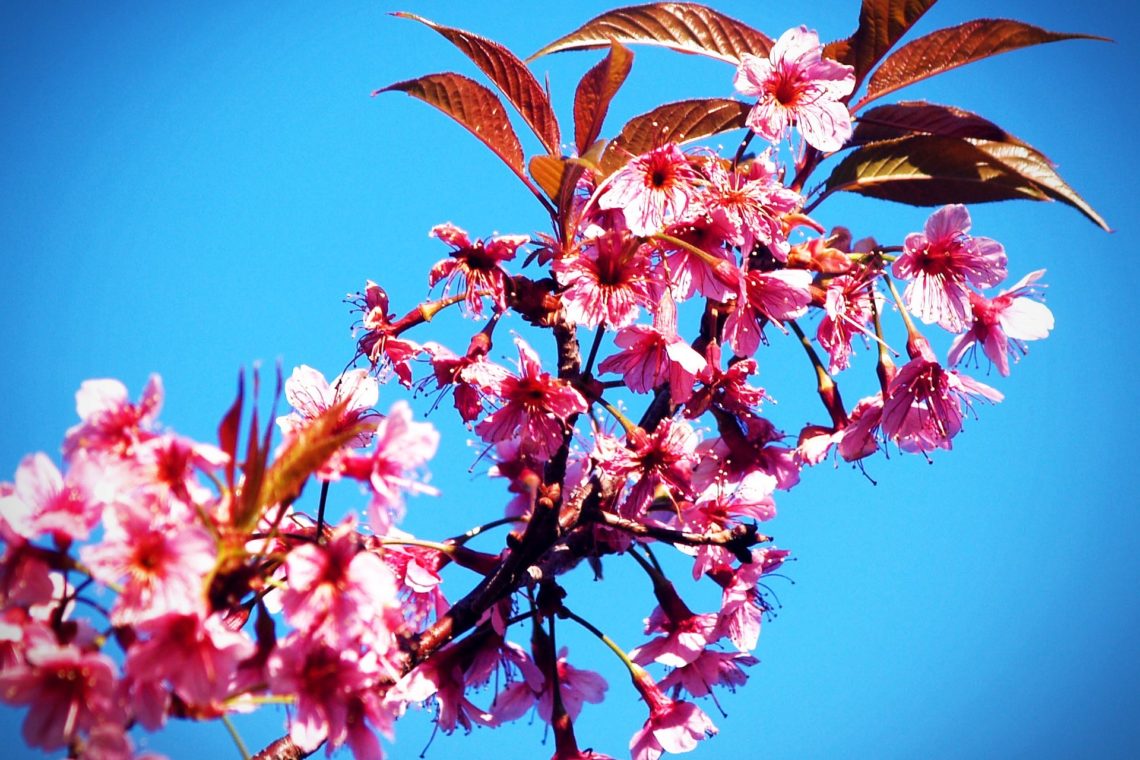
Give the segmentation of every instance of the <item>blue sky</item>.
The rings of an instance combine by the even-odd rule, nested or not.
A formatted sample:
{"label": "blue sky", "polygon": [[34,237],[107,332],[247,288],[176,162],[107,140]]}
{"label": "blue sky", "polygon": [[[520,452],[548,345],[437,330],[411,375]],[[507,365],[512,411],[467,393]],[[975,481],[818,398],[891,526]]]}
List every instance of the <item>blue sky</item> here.
{"label": "blue sky", "polygon": [[[426,269],[445,252],[426,230],[449,219],[477,235],[542,231],[542,212],[489,152],[440,113],[399,93],[369,98],[377,87],[432,71],[478,72],[437,34],[384,12],[406,10],[492,37],[525,55],[607,7],[592,1],[517,13],[444,2],[339,3],[320,10],[303,4],[56,4],[0,6],[0,85],[5,115],[0,122],[0,264],[5,290],[0,346],[8,370],[0,374],[0,478],[8,480],[27,451],[57,452],[63,432],[74,422],[74,391],[88,377],[119,377],[137,394],[150,372],[161,372],[168,392],[163,421],[177,431],[210,441],[241,367],[310,364],[334,376],[353,354],[344,294],[377,279],[401,312],[426,294]],[[798,558],[772,586],[783,606],[764,630],[749,685],[721,701],[728,718],[706,703],[722,732],[691,757],[1134,756],[1140,752],[1140,665],[1134,638],[1140,616],[1135,581],[1140,504],[1134,454],[1137,300],[1128,288],[1137,281],[1134,125],[1140,116],[1130,87],[1139,25],[1124,4],[999,1],[939,4],[920,24],[920,32],[984,15],[1019,18],[1052,29],[1110,35],[1117,43],[1070,42],[1007,54],[899,94],[973,109],[1044,151],[1117,231],[1106,235],[1065,205],[1014,203],[972,207],[975,232],[1005,243],[1012,278],[1045,266],[1057,329],[1004,379],[979,367],[971,373],[1007,393],[1005,403],[980,408],[948,455],[876,458],[867,465],[877,485],[847,466],[821,465],[779,501],[779,516],[765,528]],[[436,415],[446,438],[432,471],[443,497],[412,501],[406,528],[434,536],[499,516],[501,492],[466,469],[475,454],[448,415]],[[641,47],[606,132],[664,99],[732,95],[731,67],[712,61]],[[612,681],[605,709],[587,707],[576,728],[581,743],[620,757],[645,713],[619,672],[595,641],[569,637],[576,665],[602,670]],[[572,584],[574,607],[631,647],[652,604],[648,588],[631,563],[610,560],[605,584]],[[770,414],[787,431],[825,417],[811,395],[807,365],[777,337],[761,354],[761,380],[781,402]],[[789,3],[759,11],[754,3],[726,2],[716,7],[775,36],[801,22],[833,39],[854,28],[855,3]],[[816,216],[887,243],[920,228],[929,211],[857,198],[834,198]],[[510,728],[435,739],[427,757],[549,756],[541,725],[524,720]],[[144,744],[172,757],[236,756],[220,724],[178,724]],[[542,59],[567,135],[573,85],[598,55],[585,53]],[[418,756],[432,730],[424,714],[400,723],[392,757]],[[252,747],[280,734],[284,714],[269,710],[238,723]],[[872,372],[872,357],[863,352],[851,372],[855,388]],[[349,487],[332,495],[340,513],[363,503]],[[0,735],[17,735],[19,715],[3,708]],[[454,599],[471,579],[456,574],[446,582]],[[387,386],[381,409],[403,394]]]}

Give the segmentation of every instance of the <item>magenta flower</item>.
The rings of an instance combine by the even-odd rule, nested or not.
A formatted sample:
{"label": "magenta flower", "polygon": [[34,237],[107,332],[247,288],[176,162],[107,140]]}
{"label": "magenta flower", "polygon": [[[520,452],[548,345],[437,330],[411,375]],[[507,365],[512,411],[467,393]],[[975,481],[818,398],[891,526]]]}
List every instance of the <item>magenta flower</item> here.
{"label": "magenta flower", "polygon": [[682,667],[694,661],[717,637],[717,613],[694,614],[681,603],[682,611],[667,614],[658,606],[646,621],[646,633],[659,632],[663,634],[630,651],[630,658],[641,666],[655,661],[669,667]]}
{"label": "magenta flower", "polygon": [[1027,275],[1011,288],[990,299],[971,291],[969,296],[974,321],[968,331],[956,337],[950,349],[948,360],[951,365],[957,365],[971,350],[980,345],[984,353],[997,368],[1001,375],[1008,376],[1010,372],[1009,361],[1011,355],[1015,361],[1028,351],[1024,341],[1046,338],[1053,327],[1054,319],[1050,310],[1035,298],[1038,294],[1036,283],[1046,270],[1037,270]]}
{"label": "magenta flower", "polygon": [[23,724],[22,736],[28,745],[50,751],[66,747],[82,733],[111,718],[118,710],[115,701],[116,668],[107,656],[94,652],[83,652],[73,646],[60,646],[48,641],[26,651],[26,661],[21,665],[0,672],[0,700],[8,704],[30,706]]}
{"label": "magenta flower", "polygon": [[683,689],[693,697],[702,697],[711,694],[713,686],[723,686],[731,690],[746,683],[747,676],[742,667],[756,665],[759,661],[755,656],[740,652],[728,652],[713,650],[704,650],[695,660],[681,667],[676,668],[660,681],[659,686],[664,690],[679,688]]}
{"label": "magenta flower", "polygon": [[877,340],[868,327],[872,318],[873,284],[868,280],[848,275],[841,275],[828,280],[825,298],[824,315],[817,329],[817,340],[829,353],[829,371],[834,374],[849,367],[852,349],[851,342],[857,333]]}
{"label": "magenta flower", "polygon": [[623,213],[629,230],[637,236],[649,236],[660,232],[668,223],[680,221],[692,213],[697,193],[699,176],[676,143],[668,143],[631,159],[624,167],[611,177],[607,188],[598,199],[598,206],[605,210],[620,209]]}
{"label": "magenta flower", "polygon": [[659,240],[655,241],[657,249],[665,254],[664,268],[668,273],[670,291],[677,300],[684,300],[697,293],[716,301],[722,301],[730,299],[739,276],[734,254],[726,246],[726,238],[732,235],[730,230],[705,215],[694,220],[669,227],[666,231],[668,235],[687,243],[702,253],[698,255],[686,248],[672,245],[666,241]]}
{"label": "magenta flower", "polygon": [[557,259],[552,268],[562,288],[561,299],[566,318],[573,323],[594,327],[603,324],[611,328],[619,328],[631,324],[637,317],[641,306],[649,307],[656,303],[662,286],[652,268],[645,247],[636,239],[621,231],[615,230],[598,235],[586,242],[578,255]]}
{"label": "magenta flower", "polygon": [[412,368],[410,362],[423,349],[413,342],[397,338],[398,332],[392,322],[393,315],[388,313],[389,301],[387,293],[375,282],[368,280],[364,294],[357,294],[353,302],[363,314],[361,324],[366,333],[358,341],[359,355],[368,357],[374,369],[383,363],[387,364],[405,387],[411,387]]}
{"label": "magenta flower", "polygon": [[633,325],[620,329],[614,341],[623,351],[602,361],[598,368],[601,373],[611,372],[623,374],[627,387],[636,392],[646,393],[667,382],[670,389],[670,398],[674,404],[684,403],[691,397],[697,376],[705,372],[707,365],[705,358],[695,351],[677,332],[676,307],[671,296],[667,292],[659,303],[653,326]]}
{"label": "magenta flower", "polygon": [[911,280],[902,296],[907,308],[926,324],[936,323],[945,329],[955,333],[964,331],[972,321],[969,284],[982,288],[991,287],[1002,281],[1006,275],[1006,256],[1003,246],[990,238],[970,236],[971,219],[964,205],[946,205],[928,217],[923,233],[910,233],[904,241],[904,251],[893,264],[892,271],[896,277]]}
{"label": "magenta flower", "polygon": [[785,261],[790,247],[781,220],[782,216],[799,208],[803,202],[800,194],[786,188],[780,182],[770,154],[766,151],[745,167],[730,171],[717,159],[710,161],[708,170],[710,182],[705,194],[707,210],[711,218],[729,232],[727,236],[728,242],[738,247],[746,257],[758,242],[766,246],[778,260]]}
{"label": "magenta flower", "polygon": [[507,294],[509,275],[502,266],[502,262],[515,258],[517,248],[529,242],[530,238],[526,235],[496,236],[486,241],[480,240],[472,243],[465,231],[449,223],[433,227],[429,234],[442,240],[453,248],[450,257],[442,260],[433,266],[429,274],[429,286],[433,287],[442,280],[446,280],[444,291],[446,297],[453,282],[457,280],[466,293],[465,305],[471,315],[482,316],[482,297],[490,297],[495,304],[497,312],[507,309]]}
{"label": "magenta flower", "polygon": [[778,140],[795,124],[807,143],[823,152],[838,151],[852,134],[850,114],[842,99],[850,95],[855,87],[854,68],[822,57],[823,47],[819,42],[817,33],[802,26],[786,31],[773,46],[767,59],[744,53],[734,80],[735,88],[744,95],[759,98],[747,118],[748,127],[771,143]]}
{"label": "magenta flower", "polygon": [[763,338],[763,327],[768,321],[778,323],[804,316],[811,301],[810,287],[813,275],[808,271],[784,269],[767,272],[753,270],[741,273],[737,291],[736,306],[726,321],[724,333],[726,340],[738,355],[749,356],[755,353]]}
{"label": "magenta flower", "polygon": [[520,440],[520,451],[547,459],[562,445],[569,418],[588,409],[586,402],[579,392],[567,383],[542,371],[538,356],[525,341],[516,336],[515,342],[519,351],[519,375],[507,375],[491,392],[503,401],[502,406],[479,423],[474,430],[488,443],[510,440],[517,436]]}

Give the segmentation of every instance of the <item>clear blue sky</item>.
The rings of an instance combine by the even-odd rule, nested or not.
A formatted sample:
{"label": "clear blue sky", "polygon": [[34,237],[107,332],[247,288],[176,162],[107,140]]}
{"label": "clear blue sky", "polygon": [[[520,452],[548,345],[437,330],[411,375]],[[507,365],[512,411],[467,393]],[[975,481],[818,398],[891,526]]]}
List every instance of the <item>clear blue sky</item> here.
{"label": "clear blue sky", "polygon": [[[0,263],[5,292],[0,331],[0,479],[9,479],[27,451],[55,451],[74,416],[73,393],[87,377],[119,377],[137,394],[150,371],[163,374],[168,396],[163,421],[183,433],[211,441],[241,366],[313,364],[333,376],[353,353],[343,295],[375,278],[404,310],[426,293],[426,268],[445,252],[426,230],[448,219],[478,235],[543,230],[540,210],[482,145],[431,108],[398,93],[370,99],[374,88],[433,70],[476,71],[439,36],[383,12],[404,9],[490,36],[525,55],[606,8],[594,0],[514,14],[457,3],[272,4],[3,4],[0,49]],[[722,732],[691,757],[1140,756],[1140,612],[1136,583],[1140,504],[1135,461],[1137,280],[1135,51],[1140,25],[1124,3],[998,1],[945,3],[927,14],[920,31],[983,16],[1016,17],[1053,29],[1111,35],[1117,43],[1069,42],[1008,54],[900,94],[974,109],[1041,149],[1118,231],[1106,235],[1067,206],[1023,203],[973,207],[975,231],[1006,244],[1012,278],[1045,266],[1057,329],[1005,378],[974,372],[1008,394],[1002,405],[981,408],[948,456],[875,458],[868,466],[877,486],[847,467],[821,466],[779,502],[779,516],[766,526],[798,559],[773,586],[784,606],[765,628],[749,685],[722,701],[727,719],[706,703]],[[406,527],[429,534],[438,524],[457,529],[498,516],[502,492],[465,469],[474,454],[447,414],[437,414],[446,441],[432,470],[443,497],[412,501]],[[610,127],[664,99],[731,95],[731,67],[641,47]],[[576,728],[581,743],[620,757],[645,714],[630,688],[594,641],[570,639],[575,662],[612,676],[606,709],[587,707]],[[647,586],[630,564],[609,561],[607,583],[572,586],[574,606],[631,647],[652,604]],[[854,28],[855,2],[763,4],[727,1],[717,7],[775,36],[800,22],[833,39]],[[810,375],[800,356],[778,345],[761,358],[764,382],[782,402],[771,414],[787,430],[825,418],[810,396]],[[436,739],[427,757],[548,757],[540,724],[524,720],[511,728]],[[817,216],[889,243],[920,227],[928,211],[861,199],[834,199]],[[236,756],[220,724],[178,724],[144,744],[175,758]],[[565,123],[575,81],[598,57],[587,52],[541,60]],[[399,723],[395,758],[418,756],[431,730],[422,714]],[[252,746],[280,734],[283,713],[268,711],[238,724]],[[351,488],[333,492],[335,510],[363,504]],[[16,736],[19,716],[2,709],[0,736]],[[455,574],[446,585],[456,599],[469,579]],[[873,361],[863,353],[851,373],[866,377]],[[382,392],[381,409],[402,395],[394,386]],[[28,752],[8,741],[6,757]]]}

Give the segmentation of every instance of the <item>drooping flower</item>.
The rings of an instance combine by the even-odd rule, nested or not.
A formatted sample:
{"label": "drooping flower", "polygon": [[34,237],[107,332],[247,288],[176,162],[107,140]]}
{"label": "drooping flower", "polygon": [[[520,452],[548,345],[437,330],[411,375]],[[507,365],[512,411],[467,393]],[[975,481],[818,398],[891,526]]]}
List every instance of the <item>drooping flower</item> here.
{"label": "drooping flower", "polygon": [[594,327],[603,324],[611,328],[619,328],[631,324],[637,317],[641,307],[648,307],[655,303],[661,286],[652,268],[645,247],[624,231],[614,230],[600,234],[586,242],[578,254],[557,260],[552,267],[559,283],[564,289],[560,296],[566,318],[573,323]]}
{"label": "drooping flower", "polygon": [[605,210],[620,209],[623,213],[629,230],[637,236],[648,236],[660,232],[669,223],[680,221],[692,214],[696,199],[699,176],[676,143],[668,143],[632,159],[610,179],[608,187],[598,199],[598,206]]}
{"label": "drooping flower", "polygon": [[413,413],[406,401],[401,400],[394,403],[389,412],[377,425],[375,432],[374,451],[366,454],[355,454],[345,458],[343,468],[346,475],[369,483],[373,491],[369,512],[373,529],[380,535],[385,535],[394,520],[402,516],[404,493],[437,494],[437,489],[428,485],[417,474],[435,454],[438,447],[439,433],[431,423],[413,421]]}
{"label": "drooping flower", "polygon": [[521,338],[516,337],[515,342],[519,352],[519,372],[503,378],[496,387],[489,389],[503,402],[501,407],[479,423],[474,430],[489,444],[519,437],[520,451],[545,459],[550,457],[562,443],[568,419],[573,415],[587,411],[587,404],[581,394],[567,383],[543,371],[537,353]]}
{"label": "drooping flower", "polygon": [[445,296],[453,283],[457,280],[466,293],[465,303],[470,315],[481,316],[483,312],[482,299],[487,296],[494,302],[498,311],[506,310],[507,306],[507,290],[509,275],[501,264],[515,257],[517,249],[531,240],[527,235],[494,236],[486,241],[478,240],[472,243],[465,231],[450,223],[445,223],[432,228],[429,234],[442,240],[453,248],[450,257],[435,264],[429,273],[429,286],[433,287],[442,280],[447,280],[444,289]]}
{"label": "drooping flower", "polygon": [[957,365],[974,348],[980,344],[984,353],[997,368],[1001,375],[1008,376],[1010,372],[1010,356],[1016,361],[1028,351],[1024,341],[1046,338],[1053,327],[1054,319],[1050,310],[1036,298],[1040,286],[1036,284],[1046,270],[1038,270],[1028,274],[1011,288],[990,299],[971,291],[970,297],[973,319],[970,329],[956,337],[950,348],[948,360],[951,365]]}
{"label": "drooping flower", "polygon": [[387,293],[375,282],[368,280],[363,294],[356,294],[352,301],[362,313],[361,326],[366,332],[358,341],[358,352],[368,358],[374,368],[386,362],[404,387],[411,387],[412,368],[410,362],[422,349],[418,344],[397,337],[399,329],[392,323],[393,315],[388,313],[389,301]]}
{"label": "drooping flower", "polygon": [[657,760],[665,752],[676,754],[692,751],[698,742],[717,733],[717,729],[705,713],[693,703],[673,700],[666,696],[645,672],[638,667],[634,672],[634,684],[649,707],[651,714],[641,729],[635,733],[630,742],[630,749],[633,760]]}
{"label": "drooping flower", "polygon": [[647,393],[668,381],[671,399],[674,404],[685,403],[692,395],[694,382],[707,366],[705,358],[695,351],[677,332],[676,307],[671,296],[667,292],[659,303],[653,326],[633,325],[620,329],[614,341],[623,351],[604,360],[599,366],[600,373],[613,372],[623,374],[627,387],[636,392]]}
{"label": "drooping flower", "polygon": [[937,448],[951,449],[951,440],[961,429],[964,413],[963,406],[970,406],[972,397],[979,397],[994,402],[1002,401],[1003,396],[999,391],[959,373],[944,369],[935,359],[928,345],[924,341],[916,344],[915,357],[901,368],[890,384],[882,409],[881,428],[888,439],[896,441],[906,451],[927,451]]}
{"label": "drooping flower", "polygon": [[874,337],[868,328],[872,315],[873,284],[870,280],[850,275],[842,275],[829,279],[825,296],[824,314],[817,329],[817,340],[829,353],[829,371],[833,374],[848,368],[852,351],[851,342],[856,333]]}
{"label": "drooping flower", "polygon": [[793,124],[797,126],[807,144],[825,152],[838,151],[852,134],[850,114],[842,99],[851,94],[855,83],[854,68],[822,57],[823,48],[816,33],[802,26],[787,30],[773,46],[767,58],[746,54],[742,56],[734,81],[736,89],[744,95],[758,98],[747,119],[748,127],[771,143],[779,140]]}
{"label": "drooping flower", "polygon": [[767,272],[753,270],[741,273],[737,291],[736,306],[725,322],[724,337],[738,355],[747,356],[753,355],[761,343],[764,323],[770,322],[778,323],[805,315],[811,300],[810,286],[813,274],[804,270],[793,270],[784,269]]}
{"label": "drooping flower", "polygon": [[655,240],[655,246],[664,256],[664,267],[668,274],[668,287],[674,298],[679,301],[689,298],[696,292],[715,301],[722,301],[731,297],[738,275],[735,257],[726,245],[726,241],[732,232],[724,224],[716,222],[705,214],[693,220],[670,226],[666,231],[667,235],[691,246],[697,253],[687,247],[670,243],[664,240]]}
{"label": "drooping flower", "polygon": [[731,691],[747,682],[747,675],[742,668],[756,664],[760,661],[754,656],[741,652],[729,652],[707,649],[691,662],[675,669],[662,679],[659,685],[664,690],[679,688],[683,689],[693,697],[702,697],[711,694],[713,686],[725,686]]}
{"label": "drooping flower", "polygon": [[956,204],[942,207],[928,218],[923,233],[911,233],[905,239],[903,252],[891,267],[896,277],[910,280],[903,295],[907,308],[926,324],[937,323],[946,330],[957,333],[966,329],[973,320],[968,283],[980,288],[992,287],[1006,277],[1006,256],[1003,245],[989,238],[970,236],[971,219],[965,206]]}

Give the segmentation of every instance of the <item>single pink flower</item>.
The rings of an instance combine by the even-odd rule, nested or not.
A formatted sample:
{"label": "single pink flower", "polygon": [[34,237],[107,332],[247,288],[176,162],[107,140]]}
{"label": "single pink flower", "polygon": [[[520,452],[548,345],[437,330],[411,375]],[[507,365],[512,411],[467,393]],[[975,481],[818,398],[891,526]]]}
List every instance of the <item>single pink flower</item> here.
{"label": "single pink flower", "polygon": [[659,423],[652,433],[637,432],[629,436],[627,477],[636,480],[619,510],[625,517],[640,518],[663,487],[673,500],[689,497],[692,490],[691,477],[692,469],[698,460],[695,454],[700,438],[686,420],[666,418]]}
{"label": "single pink flower", "polygon": [[229,694],[240,662],[254,655],[257,646],[244,633],[228,629],[220,612],[203,619],[199,613],[171,613],[139,623],[136,630],[146,638],[129,647],[125,668],[127,676],[136,681],[165,682],[187,704],[204,708],[220,704]]}
{"label": "single pink flower", "polygon": [[763,326],[769,322],[778,323],[805,315],[812,298],[809,288],[812,281],[812,274],[804,270],[783,269],[767,272],[754,270],[742,272],[737,288],[736,306],[726,321],[724,331],[725,339],[739,356],[749,356],[754,354],[763,339]]}
{"label": "single pink flower", "polygon": [[819,324],[816,335],[819,342],[829,354],[829,371],[834,374],[848,368],[852,351],[851,341],[857,333],[877,340],[868,327],[872,317],[873,282],[869,280],[849,275],[841,275],[829,279],[825,296],[824,315]]}
{"label": "single pink flower", "polygon": [[997,368],[1001,375],[1008,376],[1010,372],[1010,357],[1016,360],[1027,352],[1025,341],[1046,338],[1054,325],[1054,319],[1050,310],[1035,297],[1039,297],[1037,281],[1044,275],[1045,270],[1038,270],[1028,274],[1011,288],[990,299],[971,291],[970,302],[974,321],[968,331],[956,337],[950,349],[948,360],[951,365],[958,365],[971,350],[980,345],[984,353]]}
{"label": "single pink flower", "polygon": [[69,458],[80,450],[124,456],[137,444],[153,436],[152,428],[162,404],[163,396],[161,378],[157,375],[150,375],[138,405],[130,403],[125,385],[117,380],[103,379],[84,381],[76,395],[77,411],[82,421],[68,430],[63,445],[65,457]]}
{"label": "single pink flower", "polygon": [[734,80],[735,88],[744,95],[758,98],[747,119],[748,127],[771,143],[778,140],[795,124],[808,144],[824,152],[838,151],[852,134],[850,114],[842,99],[850,95],[855,87],[854,68],[822,57],[823,48],[816,33],[801,26],[786,31],[773,46],[767,59],[744,53]]}
{"label": "single pink flower", "polygon": [[673,700],[664,695],[660,689],[644,671],[637,667],[634,677],[634,683],[649,707],[650,715],[645,724],[631,739],[630,749],[633,760],[656,760],[665,752],[678,754],[694,750],[697,742],[716,734],[717,730],[706,714],[693,703]]}
{"label": "single pink flower", "polygon": [[646,247],[625,231],[613,230],[599,235],[585,242],[577,255],[560,258],[552,265],[555,276],[562,287],[561,300],[566,318],[573,323],[594,327],[603,324],[611,328],[619,328],[631,324],[637,317],[641,307],[648,307],[656,303],[662,286],[650,262]]}
{"label": "single pink flower", "polygon": [[492,443],[508,440],[517,436],[520,440],[520,451],[547,459],[562,445],[570,417],[587,410],[587,404],[581,394],[569,384],[542,371],[538,356],[522,338],[515,338],[519,353],[519,371],[517,375],[509,375],[489,390],[503,402],[501,407],[479,423],[474,430],[486,441]]}
{"label": "single pink flower", "polygon": [[598,206],[605,210],[620,209],[624,214],[627,226],[632,233],[639,236],[649,236],[659,232],[669,223],[682,220],[694,210],[699,175],[690,164],[688,158],[675,143],[669,143],[634,158],[612,176],[606,189],[598,199]]}
{"label": "single pink flower", "polygon": [[611,372],[623,374],[627,387],[636,392],[647,393],[665,383],[669,384],[671,401],[675,404],[685,403],[692,395],[693,386],[698,376],[703,374],[707,366],[705,358],[695,351],[677,332],[676,307],[671,296],[666,292],[658,307],[653,326],[634,325],[620,329],[614,341],[623,351],[602,361],[598,368],[601,373]]}
{"label": "single pink flower", "polygon": [[855,461],[866,457],[878,450],[879,445],[876,433],[881,423],[883,407],[883,394],[879,392],[871,396],[861,399],[850,413],[848,426],[842,430],[837,447],[839,454],[847,461]]}
{"label": "single pink flower", "polygon": [[389,412],[376,426],[373,453],[348,455],[342,464],[345,475],[370,483],[373,493],[369,513],[371,524],[378,535],[385,535],[392,523],[403,515],[403,493],[437,494],[438,490],[425,483],[425,476],[419,474],[438,449],[439,433],[431,423],[414,421],[412,411],[407,402],[401,400],[394,403]]}
{"label": "single pink flower", "polygon": [[[347,403],[338,423],[340,429],[349,428],[361,419],[369,416],[379,397],[379,387],[377,381],[366,370],[356,369],[345,372],[329,383],[320,371],[306,365],[295,367],[289,379],[285,383],[285,396],[294,410],[290,414],[278,417],[276,422],[286,439],[302,431],[310,421],[326,412],[337,402],[343,401]],[[371,432],[361,432],[348,442],[348,446],[358,448],[367,446],[372,436]]]}
{"label": "single pink flower", "polygon": [[682,606],[683,612],[666,614],[659,605],[646,621],[646,633],[659,632],[663,634],[630,651],[630,660],[641,665],[656,662],[669,667],[682,667],[694,661],[717,637],[717,615],[713,613],[695,614]]}
{"label": "single pink flower", "polygon": [[465,231],[449,223],[433,227],[429,234],[442,240],[453,248],[450,257],[435,264],[429,273],[429,286],[433,287],[442,280],[446,280],[443,293],[446,297],[453,282],[458,281],[466,294],[465,303],[470,315],[481,316],[483,312],[482,297],[490,297],[495,304],[497,312],[507,309],[507,295],[509,275],[501,264],[516,255],[516,250],[531,239],[525,235],[495,236],[486,241],[480,240],[472,243]]}
{"label": "single pink flower", "polygon": [[389,300],[387,293],[377,283],[368,280],[363,294],[356,294],[352,301],[363,314],[360,325],[366,333],[358,340],[359,355],[368,357],[374,369],[383,363],[395,373],[401,384],[410,388],[412,375],[411,360],[421,352],[422,348],[416,343],[398,338],[398,328],[392,324],[393,315],[388,312]]}
{"label": "single pink flower", "polygon": [[0,672],[0,700],[8,704],[29,706],[29,712],[24,721],[22,735],[28,745],[49,751],[64,748],[81,734],[113,716],[118,710],[115,700],[116,669],[113,663],[107,656],[94,652],[84,652],[73,646],[62,646],[45,641],[28,650],[24,664]]}
{"label": "single pink flower", "polygon": [[216,565],[216,549],[214,540],[206,530],[197,524],[172,520],[144,504],[131,502],[117,505],[105,518],[105,535],[102,543],[81,547],[80,557],[96,580],[105,584],[122,584],[122,591],[111,613],[111,621],[117,625],[131,624],[173,612],[194,613],[205,609],[206,576]]}
{"label": "single pink flower", "polygon": [[664,267],[668,275],[668,284],[670,291],[677,300],[684,300],[697,293],[718,302],[730,299],[739,276],[734,254],[726,246],[726,241],[733,233],[725,224],[716,222],[705,214],[693,220],[671,226],[665,231],[669,236],[677,239],[700,251],[699,255],[688,248],[676,245],[663,240],[654,240],[655,248],[664,255]]}
{"label": "single pink flower", "polygon": [[67,544],[74,540],[85,540],[98,521],[103,506],[92,497],[90,485],[97,478],[99,468],[84,455],[77,454],[67,473],[63,476],[53,463],[44,453],[35,453],[24,458],[17,470],[13,492],[0,497],[0,520],[6,521],[13,532],[26,539],[33,540],[43,535],[50,535],[57,544]]}
{"label": "single pink flower", "polygon": [[709,162],[708,171],[710,183],[705,192],[705,202],[709,216],[728,231],[727,241],[739,248],[746,258],[758,243],[767,246],[777,260],[785,261],[790,248],[781,220],[782,216],[798,209],[803,204],[800,194],[784,187],[779,179],[768,150],[743,167],[730,170],[718,158]]}
{"label": "single pink flower", "polygon": [[905,239],[903,252],[893,264],[892,271],[896,277],[910,280],[902,297],[908,309],[926,324],[937,323],[946,330],[957,333],[965,330],[973,320],[968,283],[981,288],[992,287],[1006,277],[1006,256],[1003,245],[989,238],[969,236],[971,220],[965,205],[946,205],[928,217],[923,233],[911,233]]}
{"label": "single pink flower", "polygon": [[752,666],[760,662],[756,657],[742,652],[727,652],[708,649],[704,651],[690,663],[674,669],[660,681],[659,685],[663,690],[676,689],[684,689],[692,697],[702,697],[711,694],[713,686],[723,686],[731,690],[746,683],[747,675],[742,668],[746,666]]}
{"label": "single pink flower", "polygon": [[901,448],[908,451],[927,451],[936,448],[951,448],[951,440],[961,429],[964,413],[963,406],[971,407],[971,397],[980,397],[995,403],[1003,399],[1002,394],[993,388],[951,370],[944,369],[935,359],[926,343],[921,341],[913,359],[900,369],[888,388],[888,394],[883,406],[881,427],[887,438],[898,442]]}
{"label": "single pink flower", "polygon": [[388,690],[384,698],[386,707],[401,716],[409,704],[435,699],[439,708],[437,726],[446,733],[452,733],[459,724],[468,732],[474,723],[487,726],[495,725],[495,715],[478,707],[467,698],[466,692],[469,685],[481,682],[491,671],[485,669],[484,673],[473,672],[480,653],[491,652],[497,657],[501,637],[485,633],[473,635],[437,651],[432,657],[404,675]]}
{"label": "single pink flower", "polygon": [[694,419],[714,407],[736,415],[751,415],[757,413],[763,401],[770,398],[764,389],[748,385],[747,378],[757,372],[758,366],[754,358],[741,359],[732,363],[724,370],[720,370],[722,349],[719,343],[711,342],[706,350],[709,371],[703,380],[703,384],[686,406],[684,414],[687,418]]}

